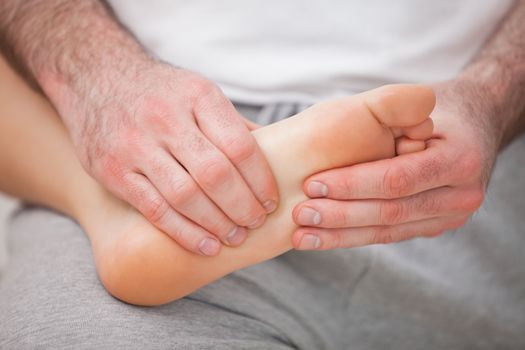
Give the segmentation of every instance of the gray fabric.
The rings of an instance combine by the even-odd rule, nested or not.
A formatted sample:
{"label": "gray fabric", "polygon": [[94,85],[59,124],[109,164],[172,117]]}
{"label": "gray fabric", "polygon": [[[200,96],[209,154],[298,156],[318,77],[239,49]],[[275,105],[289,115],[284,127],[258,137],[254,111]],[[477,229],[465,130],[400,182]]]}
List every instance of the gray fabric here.
{"label": "gray fabric", "polygon": [[[111,298],[98,283],[87,238],[72,220],[41,208],[23,208],[14,217],[8,234],[10,259],[0,286],[0,349],[370,349],[525,349],[525,221],[525,138],[521,137],[500,158],[485,205],[465,229],[433,239],[418,239],[400,244],[324,252],[290,252],[270,261],[234,273],[183,299],[161,307],[149,308],[130,306]],[[239,109],[244,115],[254,115],[257,109],[242,105]],[[286,108],[290,114],[300,107]]]}

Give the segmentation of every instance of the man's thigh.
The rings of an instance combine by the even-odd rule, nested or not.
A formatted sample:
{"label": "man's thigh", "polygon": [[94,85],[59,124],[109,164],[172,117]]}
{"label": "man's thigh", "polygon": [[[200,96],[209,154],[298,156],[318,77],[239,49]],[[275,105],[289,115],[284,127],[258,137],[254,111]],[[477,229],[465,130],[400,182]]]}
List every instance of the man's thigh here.
{"label": "man's thigh", "polygon": [[150,308],[127,305],[109,296],[97,279],[88,239],[72,220],[46,210],[34,208],[21,210],[12,221],[8,234],[10,257],[4,276],[0,284],[0,349],[64,348],[124,348],[129,349],[202,348],[254,348],[271,349],[300,348],[304,349],[337,348],[338,317],[343,317],[346,299],[337,297],[346,285],[331,287],[300,272],[298,256],[283,257],[230,275],[181,300],[163,306]]}

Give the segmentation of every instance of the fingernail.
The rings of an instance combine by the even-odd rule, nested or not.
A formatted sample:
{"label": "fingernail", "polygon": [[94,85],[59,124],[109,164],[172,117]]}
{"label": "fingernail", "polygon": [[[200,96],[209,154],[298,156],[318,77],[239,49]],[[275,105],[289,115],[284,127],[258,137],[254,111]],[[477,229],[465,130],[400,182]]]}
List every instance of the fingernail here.
{"label": "fingernail", "polygon": [[307,189],[308,191],[309,196],[316,197],[326,197],[328,193],[328,187],[324,184],[320,182],[316,181],[311,181],[308,185]]}
{"label": "fingernail", "polygon": [[301,239],[298,249],[304,250],[308,250],[315,249],[319,248],[321,244],[320,238],[313,234],[307,233],[306,232]]}
{"label": "fingernail", "polygon": [[264,223],[266,216],[267,215],[262,215],[247,226],[250,229],[254,229],[259,227]]}
{"label": "fingernail", "polygon": [[263,206],[268,214],[273,212],[276,208],[276,202],[273,200],[269,200],[265,202],[264,201]]}
{"label": "fingernail", "polygon": [[199,249],[202,254],[208,256],[213,256],[217,254],[220,248],[220,243],[216,240],[212,238],[206,238],[202,239],[199,245]]}
{"label": "fingernail", "polygon": [[313,209],[308,207],[304,207],[300,209],[300,210],[297,218],[300,225],[306,225],[304,226],[313,225],[319,225],[321,221],[321,217],[320,213]]}
{"label": "fingernail", "polygon": [[236,227],[231,230],[226,239],[227,243],[232,246],[236,246],[241,244],[245,239],[247,233],[245,229],[240,227]]}

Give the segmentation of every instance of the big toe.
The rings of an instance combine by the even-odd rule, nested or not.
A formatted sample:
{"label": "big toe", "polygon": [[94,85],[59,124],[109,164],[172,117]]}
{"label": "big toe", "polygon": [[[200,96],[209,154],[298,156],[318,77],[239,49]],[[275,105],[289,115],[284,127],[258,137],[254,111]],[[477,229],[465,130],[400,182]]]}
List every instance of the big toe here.
{"label": "big toe", "polygon": [[395,84],[393,85],[386,85],[376,89],[364,93],[364,97],[366,105],[377,119],[382,123],[388,126],[395,127],[407,128],[419,125],[425,122],[429,117],[435,105],[436,99],[433,89],[429,86],[413,84]]}

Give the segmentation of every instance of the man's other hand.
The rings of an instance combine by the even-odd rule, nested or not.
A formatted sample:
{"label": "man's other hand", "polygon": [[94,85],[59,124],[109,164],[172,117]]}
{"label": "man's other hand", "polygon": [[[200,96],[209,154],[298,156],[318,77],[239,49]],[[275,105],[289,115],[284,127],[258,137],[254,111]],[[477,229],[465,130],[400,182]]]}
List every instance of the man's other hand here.
{"label": "man's other hand", "polygon": [[146,218],[188,250],[205,255],[216,255],[220,249],[220,241],[230,246],[237,246],[245,240],[248,228],[254,228],[262,225],[267,214],[276,208],[278,199],[276,184],[269,166],[250,131],[253,126],[239,114],[217,86],[197,74],[155,61],[140,65],[131,64],[124,74],[98,72],[95,79],[75,84],[76,90],[58,85],[51,88],[60,112],[70,131],[78,156],[87,171],[113,193],[140,211]]}
{"label": "man's other hand", "polygon": [[[399,156],[394,158],[327,171],[312,176],[304,182],[304,191],[311,198],[294,208],[293,218],[300,227],[293,235],[293,244],[298,249],[328,249],[353,247],[381,243],[389,243],[421,236],[431,237],[464,225],[470,216],[482,204],[486,187],[500,144],[500,130],[487,121],[489,109],[483,110],[483,103],[471,104],[468,96],[472,94],[469,87],[449,82],[436,87],[437,105],[431,116],[434,122],[434,134],[424,151]],[[316,211],[317,224],[301,221],[300,210]]]}

